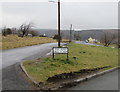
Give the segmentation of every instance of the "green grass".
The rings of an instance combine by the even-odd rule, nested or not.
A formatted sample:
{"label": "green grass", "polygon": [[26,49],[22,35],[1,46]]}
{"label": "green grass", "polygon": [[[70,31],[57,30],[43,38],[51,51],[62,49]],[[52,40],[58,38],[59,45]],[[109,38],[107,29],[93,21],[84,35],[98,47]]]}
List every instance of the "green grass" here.
{"label": "green grass", "polygon": [[[48,78],[49,77],[53,76],[57,74],[66,73],[80,70],[81,69],[89,69],[99,67],[108,66],[112,66],[109,68],[112,68],[118,66],[118,49],[114,49],[109,47],[104,47],[92,46],[77,44],[71,43],[68,45],[69,49],[69,58],[68,62],[66,59],[66,55],[56,55],[54,60],[53,61],[52,56],[45,58],[40,59],[32,61],[27,61],[23,62],[23,64],[28,73],[33,79],[39,82],[45,82]],[[77,59],[72,58],[74,57],[77,57]]]}
{"label": "green grass", "polygon": [[[110,44],[109,47],[113,47],[117,48],[117,44]],[[102,43],[96,43],[96,44],[104,46],[104,44]]]}

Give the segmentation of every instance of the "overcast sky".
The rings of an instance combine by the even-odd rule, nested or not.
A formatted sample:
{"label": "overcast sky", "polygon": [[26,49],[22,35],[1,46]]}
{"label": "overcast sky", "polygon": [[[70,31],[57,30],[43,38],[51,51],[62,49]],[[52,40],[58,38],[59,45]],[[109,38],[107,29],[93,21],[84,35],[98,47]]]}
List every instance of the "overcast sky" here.
{"label": "overcast sky", "polygon": [[[117,28],[118,26],[118,3],[116,2],[63,2],[62,0],[61,5],[61,28],[64,29],[68,29],[70,28],[70,24],[73,24],[73,28],[76,29],[85,29],[104,28]],[[2,26],[13,27],[19,27],[21,24],[26,23],[32,22],[33,23],[35,28],[50,29],[57,29],[57,3],[43,2],[4,2],[6,3],[2,3]]]}

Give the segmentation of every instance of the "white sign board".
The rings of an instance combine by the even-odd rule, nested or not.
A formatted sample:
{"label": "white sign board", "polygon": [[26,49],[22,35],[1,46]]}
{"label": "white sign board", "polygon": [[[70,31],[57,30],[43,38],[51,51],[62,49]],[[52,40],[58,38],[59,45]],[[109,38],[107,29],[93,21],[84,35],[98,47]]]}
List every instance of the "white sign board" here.
{"label": "white sign board", "polygon": [[56,54],[67,54],[68,52],[68,48],[64,47],[65,48],[59,48],[55,47],[54,49],[53,47],[53,53]]}

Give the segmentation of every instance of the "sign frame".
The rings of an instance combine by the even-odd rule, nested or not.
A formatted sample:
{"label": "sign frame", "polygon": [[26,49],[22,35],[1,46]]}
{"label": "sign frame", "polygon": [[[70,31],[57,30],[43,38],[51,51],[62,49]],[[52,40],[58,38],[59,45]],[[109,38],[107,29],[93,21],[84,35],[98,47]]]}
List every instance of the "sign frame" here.
{"label": "sign frame", "polygon": [[[53,60],[55,58],[55,54],[67,54],[67,61],[68,59],[68,54],[69,50],[68,47],[54,47],[52,48],[52,52]],[[67,53],[54,53],[54,48],[67,48]]]}

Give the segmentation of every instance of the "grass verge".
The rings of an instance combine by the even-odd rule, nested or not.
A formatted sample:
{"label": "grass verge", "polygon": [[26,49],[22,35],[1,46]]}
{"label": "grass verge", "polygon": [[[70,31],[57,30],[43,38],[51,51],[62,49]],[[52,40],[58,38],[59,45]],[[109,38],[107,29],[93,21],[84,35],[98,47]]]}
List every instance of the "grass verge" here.
{"label": "grass verge", "polygon": [[[54,61],[51,56],[44,58],[32,61],[27,61],[23,62],[23,65],[28,73],[35,81],[40,82],[45,82],[48,78],[58,74],[73,72],[78,71],[82,69],[91,69],[99,67],[110,66],[109,68],[112,68],[118,66],[118,49],[114,49],[109,47],[91,46],[79,44],[71,43],[68,45],[69,51],[69,58],[68,62],[66,59],[66,55],[56,55]],[[73,58],[76,57],[76,59]]]}

